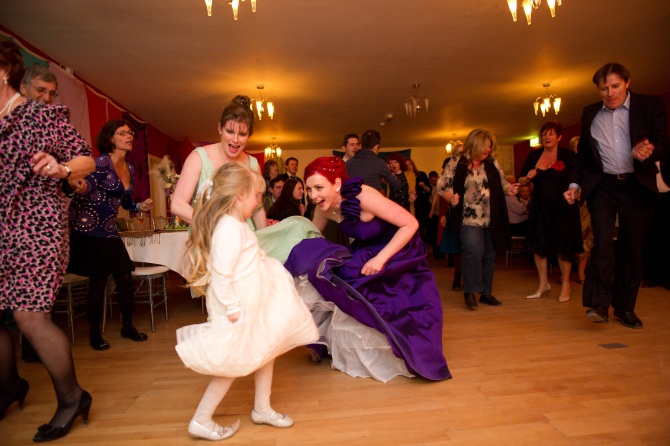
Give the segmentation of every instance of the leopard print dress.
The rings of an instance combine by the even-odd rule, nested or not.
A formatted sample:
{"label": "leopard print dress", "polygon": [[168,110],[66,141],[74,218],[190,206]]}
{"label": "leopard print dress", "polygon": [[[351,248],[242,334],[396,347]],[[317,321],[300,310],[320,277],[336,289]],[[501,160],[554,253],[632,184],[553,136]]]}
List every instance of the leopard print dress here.
{"label": "leopard print dress", "polygon": [[47,106],[36,101],[28,100],[0,121],[0,309],[42,312],[50,312],[68,263],[69,249],[66,227],[65,196],[61,189],[59,180],[38,175],[32,172],[31,158],[38,152],[43,151],[52,155],[61,163],[66,162],[77,156],[92,156],[91,148],[69,122],[69,110],[64,106]]}

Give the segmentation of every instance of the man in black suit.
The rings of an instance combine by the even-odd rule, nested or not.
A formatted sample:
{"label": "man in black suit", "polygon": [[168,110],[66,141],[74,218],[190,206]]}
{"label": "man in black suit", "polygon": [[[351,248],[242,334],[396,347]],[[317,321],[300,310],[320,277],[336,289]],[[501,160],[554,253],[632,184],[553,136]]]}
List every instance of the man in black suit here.
{"label": "man in black suit", "polygon": [[[643,324],[635,313],[635,305],[642,274],[642,240],[651,220],[654,205],[660,199],[656,181],[657,169],[655,163],[668,148],[668,117],[665,105],[660,98],[629,92],[630,74],[625,67],[617,63],[607,63],[594,74],[593,79],[603,101],[585,107],[582,116],[582,127],[577,156],[571,173],[569,190],[564,193],[567,202],[573,204],[580,185],[582,190],[581,198],[587,201],[594,233],[594,244],[591,254],[591,265],[583,287],[583,305],[590,308],[586,313],[586,319],[598,323],[607,323],[611,304],[614,316],[625,326],[632,328],[642,328]],[[617,217],[619,221],[618,234],[614,231]]]}
{"label": "man in black suit", "polygon": [[373,129],[369,129],[362,134],[361,141],[361,148],[355,153],[353,157],[346,162],[346,169],[348,177],[362,177],[365,184],[377,190],[382,190],[381,180],[384,179],[392,189],[401,189],[401,181],[395,177],[388,167],[387,163],[378,156],[381,137],[379,133]]}

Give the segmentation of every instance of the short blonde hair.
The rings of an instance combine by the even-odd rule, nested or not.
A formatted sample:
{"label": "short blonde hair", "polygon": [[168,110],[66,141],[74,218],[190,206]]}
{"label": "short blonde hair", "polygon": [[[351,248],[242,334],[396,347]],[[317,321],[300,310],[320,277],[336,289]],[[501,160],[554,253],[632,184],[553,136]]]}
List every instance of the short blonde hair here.
{"label": "short blonde hair", "polygon": [[187,275],[187,280],[196,293],[204,295],[207,289],[207,284],[193,285],[208,273],[213,232],[219,220],[225,215],[230,214],[233,210],[237,197],[264,192],[266,187],[265,179],[245,165],[235,162],[228,162],[218,169],[210,181],[203,184],[196,197],[194,205],[194,214],[187,249],[191,265]]}
{"label": "short blonde hair", "polygon": [[481,129],[475,129],[467,136],[464,145],[463,155],[468,162],[469,163],[478,158],[484,151],[489,141],[491,142],[491,150],[488,158],[493,158],[497,147],[495,136],[487,130]]}

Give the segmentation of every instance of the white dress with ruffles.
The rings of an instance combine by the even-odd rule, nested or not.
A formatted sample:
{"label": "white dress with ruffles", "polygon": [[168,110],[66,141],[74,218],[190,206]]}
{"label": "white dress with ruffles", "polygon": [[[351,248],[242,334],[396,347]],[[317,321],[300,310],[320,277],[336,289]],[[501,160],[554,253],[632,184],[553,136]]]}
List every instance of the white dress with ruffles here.
{"label": "white dress with ruffles", "polygon": [[[216,376],[233,377],[247,376],[274,358],[295,347],[315,342],[320,336],[309,310],[296,291],[293,279],[280,262],[271,257],[267,257],[260,247],[258,240],[247,224],[227,215],[218,222],[213,234],[208,277],[203,278],[209,281],[206,298],[208,322],[186,326],[177,330],[177,352],[186,366],[199,373]],[[234,324],[228,320],[226,308],[236,305],[241,309],[240,318]]]}

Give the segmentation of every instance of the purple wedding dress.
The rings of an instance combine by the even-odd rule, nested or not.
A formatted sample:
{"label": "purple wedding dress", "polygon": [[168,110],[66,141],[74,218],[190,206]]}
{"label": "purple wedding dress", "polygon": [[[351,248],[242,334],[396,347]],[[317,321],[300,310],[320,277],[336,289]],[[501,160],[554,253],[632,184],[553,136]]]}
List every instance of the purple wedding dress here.
{"label": "purple wedding dress", "polygon": [[386,246],[399,228],[377,217],[367,223],[360,220],[360,202],[357,196],[361,193],[362,178],[348,179],[343,185],[341,211],[344,220],[338,225],[344,233],[356,241],[348,248],[319,238],[303,240],[292,249],[285,266],[294,277],[306,274],[310,283],[326,301],[334,303],[339,309],[359,322],[380,332],[386,337],[394,355],[403,360],[409,372],[431,380],[443,380],[451,377],[442,349],[442,330],[443,322],[441,301],[434,277],[426,262],[426,249],[418,233],[397,253],[388,261],[381,273],[365,277],[360,272],[364,264]]}

